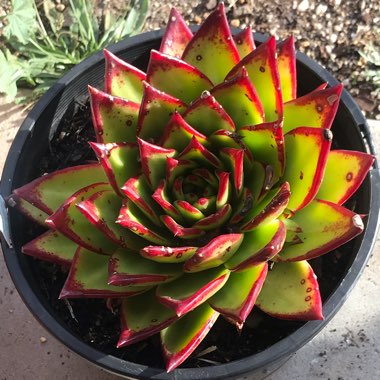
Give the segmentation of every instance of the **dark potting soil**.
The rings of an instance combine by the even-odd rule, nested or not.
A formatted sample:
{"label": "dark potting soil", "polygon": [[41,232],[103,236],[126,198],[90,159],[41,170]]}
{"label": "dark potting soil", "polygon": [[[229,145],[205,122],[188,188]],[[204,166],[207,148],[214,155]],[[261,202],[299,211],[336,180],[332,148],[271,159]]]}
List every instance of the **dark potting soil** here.
{"label": "dark potting soil", "polygon": [[[120,325],[117,306],[113,312],[107,308],[105,300],[99,299],[81,299],[61,300],[57,299],[66,279],[67,269],[51,263],[28,258],[35,272],[35,277],[39,284],[42,296],[50,306],[59,321],[86,343],[107,354],[129,361],[158,368],[164,368],[159,339],[159,334],[125,348],[116,349],[116,345],[120,332]],[[210,332],[192,355],[180,367],[199,367],[228,362],[246,357],[264,350],[289,335],[304,324],[302,322],[286,321],[269,317],[255,307],[241,331],[237,331],[235,327],[220,317]],[[97,159],[89,146],[88,141],[95,141],[88,99],[84,98],[76,101],[68,110],[50,144],[49,150],[40,162],[40,174]],[[318,278],[323,302],[335,290],[345,273],[351,259],[350,254],[353,250],[354,242],[350,242],[338,249],[320,258],[310,261]],[[31,227],[30,239],[38,232]],[[351,206],[355,204],[353,199]]]}

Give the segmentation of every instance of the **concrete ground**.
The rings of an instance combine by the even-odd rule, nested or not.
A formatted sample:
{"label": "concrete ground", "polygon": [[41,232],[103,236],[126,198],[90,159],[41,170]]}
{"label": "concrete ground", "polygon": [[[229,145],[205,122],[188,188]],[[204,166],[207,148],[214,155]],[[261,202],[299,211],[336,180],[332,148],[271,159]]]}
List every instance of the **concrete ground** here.
{"label": "concrete ground", "polygon": [[[323,331],[293,357],[279,370],[267,379],[271,380],[289,379],[298,380],[380,380],[380,298],[377,293],[380,289],[380,244],[378,239],[374,253],[358,284],[341,310]],[[66,348],[40,326],[24,305],[12,283],[1,255],[0,257],[0,380],[46,380],[50,379],[59,380],[116,380],[116,377],[97,368]],[[5,105],[4,99],[0,97],[0,173],[11,142],[25,114],[22,110],[22,106]],[[377,147],[380,148],[380,123],[372,122],[371,127],[377,139]]]}

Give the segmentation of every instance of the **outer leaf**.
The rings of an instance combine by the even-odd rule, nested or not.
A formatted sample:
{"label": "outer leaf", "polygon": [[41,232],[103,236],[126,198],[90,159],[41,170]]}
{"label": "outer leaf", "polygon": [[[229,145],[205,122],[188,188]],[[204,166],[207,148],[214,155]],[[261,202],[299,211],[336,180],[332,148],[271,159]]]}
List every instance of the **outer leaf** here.
{"label": "outer leaf", "polygon": [[214,84],[221,83],[224,79],[229,70],[239,62],[239,55],[231,35],[224,9],[223,3],[220,3],[217,8],[205,21],[189,43],[186,48],[183,54],[182,59],[187,62],[196,67],[208,77]]}
{"label": "outer leaf", "polygon": [[187,103],[189,103],[199,97],[203,91],[211,89],[213,86],[212,82],[201,72],[196,68],[189,64],[179,59],[152,50],[147,71],[147,82],[157,89],[173,96]]}
{"label": "outer leaf", "polygon": [[184,263],[184,272],[197,272],[216,267],[222,264],[231,258],[238,249],[243,241],[244,235],[242,234],[223,234],[225,235],[220,235],[213,239],[206,245],[198,249],[195,254]]}
{"label": "outer leaf", "polygon": [[187,123],[189,123],[193,128],[207,136],[219,130],[235,131],[235,126],[230,116],[208,91],[202,93],[201,97],[193,102],[184,113],[183,116]]}
{"label": "outer leaf", "polygon": [[92,251],[104,254],[110,254],[115,250],[116,246],[103,234],[101,230],[92,225],[87,219],[79,210],[76,205],[81,201],[90,197],[94,194],[100,191],[109,190],[110,188],[107,183],[97,183],[79,190],[66,200],[59,209],[46,220],[46,223],[49,227],[58,231],[79,245]]}
{"label": "outer leaf", "polygon": [[244,57],[250,53],[256,48],[255,45],[253,38],[253,33],[251,28],[250,26],[243,30],[239,33],[233,36],[235,43],[239,53],[240,59],[244,58]]}
{"label": "outer leaf", "polygon": [[280,79],[282,96],[283,102],[287,102],[296,98],[297,96],[297,86],[296,63],[296,55],[293,36],[291,36],[285,40],[277,45],[277,65]]}
{"label": "outer leaf", "polygon": [[279,120],[281,120],[283,110],[282,107],[282,99],[280,85],[280,80],[277,68],[276,55],[276,42],[274,37],[270,37],[266,42],[262,44],[256,49],[242,60],[231,71],[227,76],[228,80],[244,68],[248,71],[249,76],[256,90],[265,112],[265,121],[268,122]]}
{"label": "outer leaf", "polygon": [[243,242],[238,250],[231,259],[224,264],[225,267],[231,270],[241,270],[271,259],[279,252],[280,252],[284,243],[286,235],[286,229],[282,221],[274,220],[272,222],[258,226],[255,230],[245,233]]}
{"label": "outer leaf", "polygon": [[111,190],[98,191],[82,202],[75,204],[88,221],[93,225],[115,244],[121,247],[136,250],[136,251],[142,248],[146,242],[128,230],[115,223],[123,201]]}
{"label": "outer leaf", "polygon": [[139,105],[131,101],[116,97],[114,97],[90,86],[89,87],[93,123],[98,143],[107,143],[136,142],[137,119],[139,110]]}
{"label": "outer leaf", "polygon": [[264,110],[259,97],[249,78],[245,69],[243,68],[241,72],[227,81],[220,84],[214,88],[211,92],[215,99],[220,103],[230,116],[238,130],[243,126],[262,123],[264,120]]}
{"label": "outer leaf", "polygon": [[26,216],[33,221],[45,227],[45,221],[49,215],[33,205],[27,201],[19,197],[14,193],[7,199],[7,205],[10,207],[15,207]]}
{"label": "outer leaf", "polygon": [[179,277],[182,275],[181,267],[177,265],[157,263],[142,257],[135,251],[118,249],[111,257],[109,264],[109,276],[108,283],[114,285],[138,285],[151,286],[169,281]]}
{"label": "outer leaf", "polygon": [[109,257],[89,251],[79,246],[76,252],[71,266],[69,274],[60,295],[60,299],[65,298],[115,298],[133,296],[148,289],[144,286],[116,286],[108,285],[108,263]]}
{"label": "outer leaf", "polygon": [[159,141],[166,125],[175,111],[181,113],[186,109],[186,104],[180,100],[176,98],[157,90],[144,81],[144,95],[141,103],[140,112],[138,120],[138,136],[143,139],[150,139]]}
{"label": "outer leaf", "polygon": [[138,174],[141,170],[138,164],[138,156],[139,152],[137,144],[131,143],[114,143],[102,144],[89,142],[97,156],[108,178],[110,184],[118,195],[122,196],[123,194],[121,188],[128,179]]}
{"label": "outer leaf", "polygon": [[244,270],[231,273],[227,282],[221,290],[208,300],[208,302],[213,309],[217,311],[237,325],[240,329],[250,313],[256,301],[257,296],[260,292],[266,277],[268,269],[268,264],[264,262]]}
{"label": "outer leaf", "polygon": [[133,102],[140,103],[143,95],[143,82],[146,77],[145,73],[139,70],[133,66],[120,59],[108,50],[104,50],[105,60],[106,60],[105,79],[105,92],[115,96],[127,99]]}
{"label": "outer leaf", "polygon": [[[38,178],[31,182],[15,190],[14,193],[18,197],[23,199],[46,213],[50,215],[71,195],[83,187],[96,182],[106,182],[107,179],[102,168],[99,164],[90,164],[86,165],[76,166],[56,171]],[[60,189],[59,193],[56,189]]]}
{"label": "outer leaf", "polygon": [[301,261],[296,263],[276,263],[271,271],[268,272],[267,277],[256,303],[259,308],[268,314],[278,318],[292,320],[319,320],[323,319],[322,310],[322,304],[317,279],[310,265],[305,261]]}
{"label": "outer leaf", "polygon": [[282,176],[285,166],[284,138],[281,126],[276,122],[271,123],[265,123],[260,125],[243,127],[239,130],[239,134],[244,138],[243,140],[245,145],[250,151],[254,159],[267,165],[271,165],[274,169],[276,178],[280,178]]}
{"label": "outer leaf", "polygon": [[314,199],[317,193],[323,177],[332,139],[332,134],[330,130],[317,128],[300,127],[293,130],[285,135],[286,157],[286,166],[283,181],[289,182],[292,193],[288,206],[290,210],[295,211],[301,209]]}
{"label": "outer leaf", "polygon": [[162,39],[160,48],[160,52],[179,58],[181,57],[185,48],[193,36],[193,35],[182,16],[175,8],[172,8],[170,14],[168,23],[166,27],[165,33]]}
{"label": "outer leaf", "polygon": [[178,319],[176,315],[171,309],[167,308],[157,301],[154,289],[136,296],[122,299],[120,315],[121,317],[121,327],[122,329],[117,346],[119,348],[137,342],[157,333]]}
{"label": "outer leaf", "polygon": [[174,310],[178,316],[182,316],[195,308],[204,302],[222,288],[226,282],[230,272],[224,268],[220,267],[210,269],[207,271],[196,273],[189,273],[185,274],[180,278],[169,283],[158,285],[156,293],[159,301]]}
{"label": "outer leaf", "polygon": [[244,181],[244,171],[243,167],[244,157],[244,149],[226,148],[222,148],[220,155],[223,160],[225,165],[232,175],[233,181],[233,189],[235,190],[235,194],[239,197],[242,193]]}
{"label": "outer leaf", "polygon": [[343,207],[327,201],[319,200],[315,200],[306,207],[298,212],[290,219],[299,225],[302,231],[297,234],[299,244],[290,244],[285,246],[281,252],[276,258],[281,261],[291,261],[308,260],[329,252],[350,240],[362,232],[364,227],[361,217],[353,212]]}
{"label": "outer leaf", "polygon": [[58,232],[49,230],[26,244],[22,248],[22,252],[26,254],[42,260],[48,261],[59,264],[70,266],[78,246],[78,245]]}
{"label": "outer leaf", "polygon": [[170,372],[182,363],[197,347],[207,334],[220,314],[205,303],[167,328],[161,331],[161,340],[164,354],[166,361],[166,367],[168,372]]}
{"label": "outer leaf", "polygon": [[343,86],[340,84],[330,88],[315,91],[315,90],[306,95],[293,100],[284,104],[284,118],[283,127],[284,133],[287,133],[295,128],[302,126],[305,126],[317,128],[325,128],[330,129],[339,105],[339,101]]}
{"label": "outer leaf", "polygon": [[330,151],[327,161],[326,169],[322,183],[317,195],[317,198],[333,202],[333,203],[342,204],[354,194],[365,178],[374,161],[374,157],[367,153],[343,150]]}

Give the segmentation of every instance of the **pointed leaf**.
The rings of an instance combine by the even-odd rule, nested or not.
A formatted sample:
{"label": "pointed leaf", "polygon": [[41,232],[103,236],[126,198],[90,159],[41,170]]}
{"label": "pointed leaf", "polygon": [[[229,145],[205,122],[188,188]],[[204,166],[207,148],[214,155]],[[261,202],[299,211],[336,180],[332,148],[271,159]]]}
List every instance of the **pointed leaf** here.
{"label": "pointed leaf", "polygon": [[234,323],[241,328],[256,302],[257,297],[260,292],[266,277],[268,269],[268,265],[264,262],[242,271],[233,272],[231,273],[227,282],[221,290],[208,300],[208,302],[212,308],[222,314]]}
{"label": "pointed leaf", "polygon": [[271,271],[268,272],[265,282],[256,302],[257,306],[263,311],[273,317],[290,320],[319,320],[323,319],[322,310],[322,304],[317,279],[310,265],[305,261],[301,261],[294,263],[276,263]]}
{"label": "pointed leaf", "polygon": [[79,247],[76,252],[66,281],[59,298],[115,298],[126,297],[138,294],[148,289],[146,286],[113,286],[108,284],[108,266],[109,256],[98,254]]}
{"label": "pointed leaf", "polygon": [[174,236],[183,239],[191,239],[196,238],[203,235],[205,233],[202,229],[194,227],[184,227],[178,223],[171,217],[168,215],[162,215],[161,218],[162,221],[165,225],[172,233]]}
{"label": "pointed leaf", "polygon": [[230,217],[232,212],[232,208],[230,204],[226,204],[219,209],[219,210],[212,214],[195,223],[192,227],[206,231],[212,230],[224,225],[228,220]]}
{"label": "pointed leaf", "polygon": [[244,236],[243,234],[223,234],[213,239],[206,245],[198,249],[194,255],[186,261],[183,268],[185,272],[197,272],[216,267],[222,264],[231,258],[240,246],[243,240]]}
{"label": "pointed leaf", "polygon": [[98,143],[106,144],[107,143],[136,142],[137,121],[139,110],[139,104],[133,102],[125,99],[113,96],[89,86],[89,90],[91,103],[92,119]]}
{"label": "pointed leaf", "polygon": [[212,82],[201,72],[193,66],[179,59],[160,53],[155,50],[152,50],[147,71],[147,82],[157,89],[181,100],[186,103],[190,103],[198,97],[200,96],[203,91],[211,89],[213,86]]}
{"label": "pointed leaf", "polygon": [[341,150],[335,150],[330,152],[327,161],[326,169],[322,183],[317,194],[317,198],[333,202],[333,203],[342,204],[352,196],[359,187],[365,178],[374,161],[374,156],[366,153],[353,151]]}
{"label": "pointed leaf", "polygon": [[208,91],[204,91],[200,98],[191,103],[183,115],[184,120],[191,125],[194,129],[207,136],[219,130],[235,131],[235,126],[230,116]]}
{"label": "pointed leaf", "polygon": [[26,244],[22,248],[23,253],[39,259],[63,265],[69,266],[73,259],[75,253],[78,247],[78,245],[58,232],[49,230]]}
{"label": "pointed leaf", "polygon": [[157,301],[154,289],[133,297],[125,298],[122,301],[120,312],[121,320],[121,334],[117,346],[119,348],[135,343],[157,333],[171,324],[178,319],[178,318],[174,312]]}
{"label": "pointed leaf", "polygon": [[188,202],[183,200],[175,200],[173,204],[183,217],[186,222],[191,224],[204,218],[204,214],[199,210],[193,206]]}
{"label": "pointed leaf", "polygon": [[114,285],[122,286],[129,285],[138,285],[151,286],[170,281],[179,277],[183,274],[180,265],[157,263],[146,259],[137,253],[130,250],[126,250],[118,249],[111,257],[109,261],[109,276],[108,283]]}
{"label": "pointed leaf", "polygon": [[243,167],[244,157],[244,153],[243,149],[227,148],[222,148],[220,155],[221,159],[224,161],[225,165],[232,175],[233,181],[233,187],[235,194],[239,197],[242,193],[244,181],[244,175],[243,177],[244,171]]}
{"label": "pointed leaf", "polygon": [[166,369],[169,372],[179,366],[196,348],[201,342],[210,330],[220,314],[205,303],[190,313],[174,323],[165,329],[161,331],[161,340],[163,349],[163,353],[166,361]]}
{"label": "pointed leaf", "polygon": [[183,218],[177,209],[173,206],[168,197],[167,192],[167,188],[166,181],[162,180],[157,188],[153,194],[152,197],[161,207],[164,211],[167,214],[176,220],[176,221],[180,222],[184,219]]}
{"label": "pointed leaf", "polygon": [[195,308],[204,302],[222,288],[226,282],[230,273],[227,269],[220,267],[222,268],[213,268],[207,271],[196,273],[189,273],[185,274],[180,278],[169,283],[159,285],[157,288],[156,294],[160,302],[174,310],[178,316],[182,316]]}
{"label": "pointed leaf", "polygon": [[182,151],[178,157],[178,159],[184,160],[188,160],[197,162],[200,166],[204,166],[210,168],[221,168],[221,163],[217,156],[210,151],[206,148],[193,136],[190,142],[186,148]]}
{"label": "pointed leaf", "polygon": [[219,184],[218,191],[216,199],[216,206],[217,210],[218,210],[228,203],[230,195],[230,189],[229,174],[231,173],[225,172],[217,172],[216,175],[219,180]]}
{"label": "pointed leaf", "polygon": [[198,248],[198,247],[187,246],[177,247],[153,246],[147,246],[140,250],[140,254],[147,259],[161,263],[178,263],[183,262],[190,258],[190,257],[194,255]]}
{"label": "pointed leaf", "polygon": [[140,103],[143,95],[143,82],[146,76],[145,73],[139,70],[133,66],[123,61],[108,50],[104,50],[106,64],[105,75],[105,92],[122,98],[127,99],[133,102]]}
{"label": "pointed leaf", "polygon": [[175,8],[172,8],[166,28],[165,33],[162,39],[160,48],[160,52],[179,58],[181,57],[185,48],[193,36],[193,35],[182,16]]}
{"label": "pointed leaf", "polygon": [[[256,90],[265,112],[265,121],[268,122],[280,120],[282,116],[282,100],[280,84],[280,80],[277,68],[276,55],[276,44],[275,37],[272,36],[265,42],[239,62],[238,66],[235,66],[227,76],[227,80],[231,78],[241,71],[243,67],[246,69],[253,84]],[[246,123],[249,124],[256,124],[254,123]]]}
{"label": "pointed leaf", "polygon": [[229,114],[238,130],[243,126],[264,123],[264,110],[260,99],[246,71],[243,67],[241,72],[215,87],[211,92],[211,93],[215,98],[223,107],[225,111]]}
{"label": "pointed leaf", "polygon": [[122,200],[111,190],[102,190],[92,195],[76,205],[80,211],[92,225],[93,225],[115,244],[121,247],[132,249],[137,251],[143,247],[146,242],[128,230],[115,223],[119,214],[119,211],[122,205]]}
{"label": "pointed leaf", "polygon": [[139,138],[138,142],[140,150],[140,156],[142,169],[145,176],[150,186],[154,189],[157,187],[161,180],[165,178],[166,168],[166,161],[168,157],[173,157],[177,152],[173,149],[167,149],[160,146],[149,143]]}
{"label": "pointed leaf", "polygon": [[308,94],[288,102],[284,104],[284,117],[283,128],[284,134],[298,127],[303,126],[318,128],[323,128],[330,129],[339,105],[339,101],[343,86],[340,83],[339,85],[329,88],[317,91],[313,91]]}
{"label": "pointed leaf", "polygon": [[207,137],[193,128],[193,127],[188,124],[178,112],[175,112],[166,127],[165,127],[160,145],[165,148],[169,148],[174,149],[178,151],[183,151],[190,142],[193,136],[199,140],[202,145],[207,145]]}
{"label": "pointed leaf", "polygon": [[192,161],[188,160],[177,160],[173,158],[169,157],[168,157],[166,161],[166,181],[168,185],[168,187],[171,187],[176,179],[185,175],[190,172],[190,170],[195,168],[196,164]]}
{"label": "pointed leaf", "polygon": [[261,225],[252,231],[245,233],[243,242],[238,250],[233,257],[224,264],[225,267],[231,270],[241,270],[271,259],[279,252],[280,252],[284,243],[286,235],[286,229],[283,222],[278,220],[274,220],[264,225]]}
{"label": "pointed leaf", "polygon": [[119,196],[123,196],[121,189],[125,182],[130,178],[136,175],[141,171],[140,166],[138,163],[139,150],[137,144],[133,143],[114,143],[102,144],[89,142],[91,146],[98,158],[102,167],[108,178],[110,184]]}
{"label": "pointed leaf", "polygon": [[281,261],[291,261],[308,260],[329,252],[350,240],[362,232],[364,227],[361,217],[353,212],[343,207],[327,201],[319,200],[315,200],[306,207],[298,212],[290,219],[298,224],[302,231],[296,234],[301,244],[286,245],[277,257]]}
{"label": "pointed leaf", "polygon": [[297,96],[297,86],[296,63],[296,55],[294,43],[294,38],[295,37],[291,36],[285,40],[281,42],[277,45],[277,65],[280,79],[282,96],[283,102],[287,102],[296,98]]}
{"label": "pointed leaf", "polygon": [[71,195],[80,189],[92,183],[108,181],[100,164],[89,164],[66,168],[40,177],[29,183],[13,191],[18,197],[23,199],[46,213],[50,215]]}
{"label": "pointed leaf", "polygon": [[245,232],[250,231],[258,226],[269,222],[279,217],[283,213],[287,206],[291,195],[289,184],[286,182],[280,186],[280,188],[271,190],[261,202],[253,207],[247,214],[244,221],[249,220],[242,225],[241,230]]}
{"label": "pointed leaf", "polygon": [[239,130],[239,134],[243,137],[244,144],[250,151],[254,159],[267,165],[271,165],[274,169],[276,178],[280,178],[283,174],[285,166],[284,138],[281,126],[276,122],[271,123],[266,123],[259,125],[245,127]]}
{"label": "pointed leaf", "polygon": [[237,49],[239,53],[240,59],[244,58],[247,55],[256,49],[253,37],[253,33],[251,28],[250,26],[243,30],[239,33],[233,36]]}
{"label": "pointed leaf", "polygon": [[156,225],[160,226],[161,224],[160,220],[157,214],[160,212],[159,208],[152,198],[152,191],[149,186],[144,175],[141,175],[131,178],[126,182],[122,188],[122,190],[127,197]]}
{"label": "pointed leaf", "polygon": [[22,198],[13,193],[6,201],[9,207],[14,207],[30,219],[40,225],[45,227],[45,221],[49,215],[45,212],[34,206],[30,203]]}
{"label": "pointed leaf", "polygon": [[314,199],[322,181],[329,152],[332,139],[332,134],[330,130],[317,128],[300,127],[293,130],[285,135],[286,157],[286,166],[283,181],[289,182],[292,194],[289,201],[288,208],[293,211],[301,209]]}
{"label": "pointed leaf", "polygon": [[109,184],[105,183],[98,183],[96,184],[90,185],[79,190],[66,200],[59,209],[46,220],[46,224],[51,228],[58,231],[79,245],[92,251],[104,254],[110,254],[115,250],[116,246],[102,231],[92,224],[86,218],[77,207],[77,204],[82,201],[101,191],[110,190]]}
{"label": "pointed leaf", "polygon": [[130,199],[125,199],[121,208],[120,213],[116,222],[117,223],[133,232],[147,241],[150,242],[161,245],[169,245],[170,241],[164,236],[161,233],[155,232],[160,228],[152,224],[147,218]]}
{"label": "pointed leaf", "polygon": [[231,35],[224,9],[223,3],[220,3],[215,11],[211,13],[188,44],[183,54],[182,59],[187,62],[196,67],[202,72],[215,84],[221,83],[230,69],[236,65],[239,61],[239,55]]}
{"label": "pointed leaf", "polygon": [[166,125],[175,111],[182,113],[186,108],[186,104],[180,100],[156,89],[144,81],[144,93],[140,108],[140,111],[138,119],[137,134],[141,139],[158,141],[161,137]]}

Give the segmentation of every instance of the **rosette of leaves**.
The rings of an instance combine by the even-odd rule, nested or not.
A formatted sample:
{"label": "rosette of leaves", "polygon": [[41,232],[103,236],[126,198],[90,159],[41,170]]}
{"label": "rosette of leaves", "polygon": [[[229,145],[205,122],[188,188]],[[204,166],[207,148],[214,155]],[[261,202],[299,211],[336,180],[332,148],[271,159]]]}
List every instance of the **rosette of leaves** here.
{"label": "rosette of leaves", "polygon": [[339,104],[341,85],[330,87],[325,84],[306,95],[297,98],[295,50],[292,37],[277,45],[273,36],[256,48],[250,28],[232,37],[221,3],[194,35],[177,11],[173,9],[159,51],[152,50],[146,74],[106,51],[105,92],[90,87],[93,122],[97,138],[91,145],[99,161],[68,168],[45,175],[14,191],[11,202],[35,221],[49,227],[48,231],[23,246],[23,253],[71,267],[60,298],[93,297],[119,300],[122,331],[117,347],[128,345],[159,332],[168,372],[184,361],[204,338],[220,315],[241,329],[254,305],[271,316],[291,320],[322,319],[322,305],[317,279],[308,261],[335,249],[363,231],[361,216],[342,206],[361,184],[373,162],[373,156],[360,152],[330,149],[332,140],[331,126]]}

